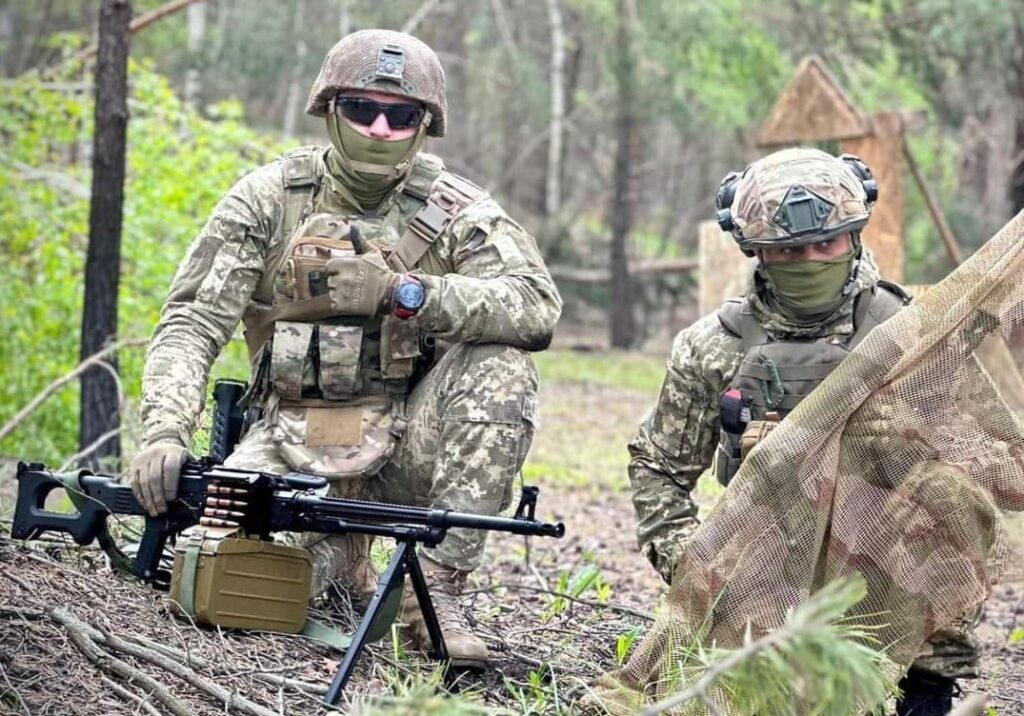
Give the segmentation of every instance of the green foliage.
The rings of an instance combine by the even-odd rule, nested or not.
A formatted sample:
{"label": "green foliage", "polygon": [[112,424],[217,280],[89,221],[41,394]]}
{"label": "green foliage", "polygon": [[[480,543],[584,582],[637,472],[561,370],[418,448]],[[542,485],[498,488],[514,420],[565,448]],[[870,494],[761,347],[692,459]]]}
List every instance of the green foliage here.
{"label": "green foliage", "polygon": [[[0,247],[6,259],[0,270],[0,319],[5,340],[0,343],[0,364],[5,365],[5,380],[0,386],[0,423],[4,422],[47,385],[78,365],[78,336],[83,290],[81,279],[87,247],[89,166],[82,158],[92,145],[92,95],[68,88],[79,76],[70,68],[57,82],[43,83],[29,74],[11,81],[0,98],[0,139],[4,148],[0,169]],[[198,232],[215,202],[242,174],[273,157],[282,148],[244,126],[237,103],[220,107],[217,121],[202,119],[181,105],[166,81],[145,64],[133,63],[130,68],[130,109],[122,248],[119,337],[144,338],[151,333],[170,279],[191,238]],[[75,451],[77,440],[78,389],[70,386],[59,392],[0,445],[0,453],[57,463]],[[144,352],[134,348],[120,352],[121,376],[130,406],[137,404]],[[215,371],[246,375],[242,345],[232,345]]]}
{"label": "green foliage", "polygon": [[1009,636],[1008,641],[1010,644],[1015,645],[1024,642],[1024,628],[1015,628]]}
{"label": "green foliage", "polygon": [[[845,615],[866,595],[866,582],[858,576],[828,584],[793,610],[783,627],[756,640],[748,636],[746,643],[739,649],[724,649],[701,643],[700,639],[674,651],[676,659],[666,670],[666,692],[680,694],[677,698],[696,707],[699,701],[699,690],[694,687],[703,677],[710,681],[705,686],[729,702],[737,714],[754,714],[832,716],[867,712],[883,703],[896,687],[883,670],[886,660],[872,629]],[[674,698],[643,713],[659,713]]]}

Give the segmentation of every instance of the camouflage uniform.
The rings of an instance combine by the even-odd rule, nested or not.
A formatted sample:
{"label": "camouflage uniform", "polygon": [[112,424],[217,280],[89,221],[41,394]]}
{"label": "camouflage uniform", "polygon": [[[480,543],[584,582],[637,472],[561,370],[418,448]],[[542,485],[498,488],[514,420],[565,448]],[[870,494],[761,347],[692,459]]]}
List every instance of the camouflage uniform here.
{"label": "camouflage uniform", "polygon": [[[745,358],[751,360],[739,335],[727,328],[724,309],[704,317],[675,336],[657,406],[642,422],[629,446],[630,455],[629,472],[637,518],[637,537],[640,550],[669,583],[682,547],[698,526],[697,507],[690,496],[700,474],[724,456],[715,449],[723,438],[720,418],[723,393],[734,384]],[[866,292],[876,295],[880,277],[866,249],[861,256],[850,290],[836,309],[818,321],[795,321],[782,309],[759,270],[742,304],[742,311],[755,319],[771,344],[787,342],[806,345],[816,341],[825,344],[824,351],[848,345],[857,328],[854,320],[859,298]],[[818,163],[822,154],[801,150],[788,150],[762,160],[762,175],[743,175],[746,191],[738,202],[742,226],[751,237],[766,237],[761,245],[739,243],[750,256],[754,253],[747,247],[768,247],[788,234],[770,219],[785,191],[814,175],[797,162]],[[935,634],[914,666],[922,672],[949,678],[977,676],[978,650],[969,623],[954,632]],[[820,233],[790,243],[797,246],[820,240]],[[771,173],[788,162],[791,174]],[[864,192],[860,192],[860,206],[864,206]],[[838,177],[845,186],[850,177]],[[738,173],[725,180],[740,179]]]}
{"label": "camouflage uniform", "polygon": [[[630,454],[629,473],[638,520],[637,535],[640,549],[668,583],[680,547],[698,526],[697,507],[690,496],[698,478],[712,463],[720,432],[719,419],[722,395],[733,380],[744,356],[741,339],[722,326],[717,310],[678,333],[673,342],[665,377],[657,405],[641,424],[629,447]],[[831,338],[839,342],[854,332],[853,314],[857,296],[877,283],[879,275],[869,256],[862,260],[855,290],[836,312],[820,322],[809,324],[796,323],[772,308],[770,300],[752,287],[745,302],[769,335],[776,340]]]}
{"label": "camouflage uniform", "polygon": [[[531,236],[504,213],[494,200],[484,195],[458,212],[416,266],[426,292],[426,303],[407,323],[447,348],[416,387],[406,403],[408,427],[378,478],[370,478],[369,493],[383,499],[436,505],[492,515],[508,504],[514,476],[526,455],[536,418],[537,373],[527,352],[547,347],[562,303]],[[240,180],[218,205],[177,271],[149,350],[143,382],[142,413],[145,443],[188,444],[202,409],[209,368],[251,305],[273,303],[273,280],[290,237],[285,223],[288,158],[260,168]],[[403,184],[399,184],[374,211],[356,214],[322,181],[302,215],[327,210],[362,227],[363,235],[378,246],[393,246],[416,211],[402,198]],[[330,475],[329,466],[300,462],[274,425],[274,390],[263,399],[264,417],[253,425],[228,462],[232,465],[276,472],[303,468]],[[455,532],[429,555],[441,564],[468,571],[478,564],[484,541],[482,534]],[[324,175],[324,159],[333,148],[320,148],[303,153],[313,164],[313,175]],[[363,494],[360,483],[342,480],[331,485],[334,495]],[[328,544],[313,547],[329,556]],[[439,163],[438,159],[425,155],[418,160]],[[364,347],[363,363],[373,357]],[[385,432],[394,426],[386,416]]]}

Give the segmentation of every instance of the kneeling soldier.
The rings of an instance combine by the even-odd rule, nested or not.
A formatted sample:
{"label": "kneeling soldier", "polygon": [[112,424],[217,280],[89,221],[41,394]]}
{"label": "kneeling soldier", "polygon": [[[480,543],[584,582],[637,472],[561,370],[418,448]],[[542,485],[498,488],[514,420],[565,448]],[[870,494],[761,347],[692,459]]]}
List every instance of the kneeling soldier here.
{"label": "kneeling soldier", "polygon": [[[440,158],[420,151],[427,136],[443,137],[448,119],[444,73],[435,52],[410,34],[371,29],[346,36],[331,49],[311,90],[306,112],[325,119],[330,146],[300,148],[242,178],[221,200],[177,271],[147,355],[142,402],[145,447],[130,465],[133,490],[155,515],[174,497],[179,468],[201,412],[210,366],[242,321],[253,367],[245,402],[250,420],[246,433],[226,465],[277,473],[298,470],[330,478],[332,495],[436,506],[493,516],[510,504],[513,482],[531,442],[536,412],[537,373],[528,352],[547,348],[562,302],[533,240],[483,189],[446,170]],[[480,666],[488,659],[487,647],[471,628],[458,600],[467,574],[479,565],[485,534],[456,530],[438,548],[425,550],[423,562],[449,653],[455,665]],[[338,576],[364,598],[373,593],[377,576],[369,560],[369,536],[291,535],[314,554],[314,594]],[[403,617],[425,648],[430,642],[413,598]]]}
{"label": "kneeling soldier", "polygon": [[[849,154],[838,158],[817,150],[800,148],[776,152],[723,179],[717,199],[719,224],[733,235],[741,251],[758,260],[752,283],[743,299],[732,299],[676,336],[658,404],[640,426],[630,446],[629,472],[638,522],[638,546],[667,582],[671,580],[679,550],[699,524],[691,492],[700,474],[713,463],[718,480],[724,485],[732,479],[748,452],[813,390],[874,327],[900,310],[910,299],[901,288],[882,279],[860,239],[860,230],[867,224],[878,189],[867,165]],[[899,714],[946,714],[950,709],[956,678],[977,676],[978,653],[968,624],[960,631],[935,637],[901,684],[905,694],[899,706]]]}

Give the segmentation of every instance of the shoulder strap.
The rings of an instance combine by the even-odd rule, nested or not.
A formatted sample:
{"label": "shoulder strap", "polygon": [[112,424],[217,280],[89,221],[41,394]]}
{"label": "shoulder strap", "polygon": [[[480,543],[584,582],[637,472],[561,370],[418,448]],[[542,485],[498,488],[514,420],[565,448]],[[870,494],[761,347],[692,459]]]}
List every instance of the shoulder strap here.
{"label": "shoulder strap", "polygon": [[301,221],[304,210],[320,185],[323,172],[322,164],[317,159],[318,146],[305,146],[294,150],[282,156],[282,177],[285,195],[284,217],[282,223],[282,236],[289,237]]}
{"label": "shoulder strap", "polygon": [[876,327],[892,316],[911,301],[911,296],[901,287],[896,284],[880,279],[870,290],[863,291],[857,298],[854,313],[854,332],[848,344],[850,350],[856,346]]}
{"label": "shoulder strap", "polygon": [[398,242],[392,255],[404,271],[412,270],[444,231],[452,219],[469,205],[487,196],[487,192],[466,179],[445,171],[441,160],[433,155],[421,154],[418,158],[403,192],[424,202],[418,212],[413,216]]}
{"label": "shoulder strap", "polygon": [[730,298],[719,308],[718,315],[721,324],[729,333],[741,339],[744,353],[748,352],[754,347],[768,342],[768,337],[763,328],[753,315],[745,299]]}

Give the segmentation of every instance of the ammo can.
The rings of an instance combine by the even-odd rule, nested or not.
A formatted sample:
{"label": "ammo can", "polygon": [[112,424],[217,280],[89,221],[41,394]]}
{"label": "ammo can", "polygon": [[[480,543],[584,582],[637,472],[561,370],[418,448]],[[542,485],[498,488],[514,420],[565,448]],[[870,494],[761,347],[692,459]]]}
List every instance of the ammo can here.
{"label": "ammo can", "polygon": [[301,631],[306,621],[312,574],[311,558],[307,550],[262,539],[239,536],[237,528],[196,527],[181,536],[176,545],[170,590],[171,610],[178,615],[188,614],[199,623],[224,627],[297,633]]}

